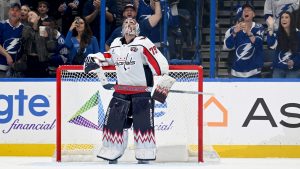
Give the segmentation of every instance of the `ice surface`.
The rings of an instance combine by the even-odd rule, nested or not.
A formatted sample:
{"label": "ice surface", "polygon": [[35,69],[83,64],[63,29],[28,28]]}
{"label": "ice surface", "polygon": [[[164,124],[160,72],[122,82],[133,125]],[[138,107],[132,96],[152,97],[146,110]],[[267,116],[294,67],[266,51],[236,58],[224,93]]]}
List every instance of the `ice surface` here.
{"label": "ice surface", "polygon": [[220,162],[192,163],[157,163],[153,162],[149,164],[145,164],[127,163],[123,162],[118,164],[110,164],[99,162],[66,162],[58,163],[54,161],[49,157],[0,157],[0,169],[64,169],[141,169],[198,169],[196,168],[203,169],[284,169],[300,169],[300,159],[298,158],[286,159],[288,158],[234,158],[222,158]]}

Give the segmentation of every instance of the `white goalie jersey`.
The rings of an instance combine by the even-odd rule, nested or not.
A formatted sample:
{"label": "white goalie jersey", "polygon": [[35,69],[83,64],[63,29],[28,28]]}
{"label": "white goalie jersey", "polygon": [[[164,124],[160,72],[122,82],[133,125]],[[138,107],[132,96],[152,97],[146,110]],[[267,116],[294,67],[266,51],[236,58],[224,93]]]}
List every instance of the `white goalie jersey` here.
{"label": "white goalie jersey", "polygon": [[169,69],[169,66],[167,60],[151,41],[145,37],[140,36],[133,39],[133,41],[126,45],[124,38],[116,38],[111,45],[109,52],[103,54],[105,57],[109,64],[114,64],[116,68],[117,78],[117,82],[119,85],[142,86],[153,86],[153,76],[167,74]]}

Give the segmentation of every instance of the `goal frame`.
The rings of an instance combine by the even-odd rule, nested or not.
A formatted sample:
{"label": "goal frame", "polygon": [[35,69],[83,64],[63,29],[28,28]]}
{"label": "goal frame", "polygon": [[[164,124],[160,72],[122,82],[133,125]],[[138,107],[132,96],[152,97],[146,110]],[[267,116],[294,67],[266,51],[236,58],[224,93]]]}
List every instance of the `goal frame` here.
{"label": "goal frame", "polygon": [[[62,143],[61,139],[62,139],[61,127],[62,127],[61,123],[62,103],[62,95],[61,97],[62,88],[61,90],[62,84],[62,80],[61,73],[66,70],[68,70],[77,71],[75,70],[82,71],[83,69],[83,65],[62,65],[57,68],[56,75],[56,129],[56,160],[57,162],[61,162],[62,158],[61,157]],[[199,93],[198,98],[198,130],[198,159],[197,157],[198,162],[204,162],[203,157],[203,95]],[[203,70],[202,66],[194,65],[170,65],[169,68],[171,70],[196,70],[198,73],[198,92],[203,92]],[[103,67],[103,70],[115,70],[114,66],[106,66],[108,67]]]}

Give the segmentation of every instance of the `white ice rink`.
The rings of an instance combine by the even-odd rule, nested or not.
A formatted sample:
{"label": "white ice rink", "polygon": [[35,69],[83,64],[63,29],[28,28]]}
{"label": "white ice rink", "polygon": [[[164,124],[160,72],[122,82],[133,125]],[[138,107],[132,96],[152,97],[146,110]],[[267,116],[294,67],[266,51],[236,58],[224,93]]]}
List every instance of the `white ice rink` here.
{"label": "white ice rink", "polygon": [[58,163],[54,162],[51,158],[47,157],[0,157],[0,169],[141,169],[198,169],[196,168],[203,169],[300,169],[300,159],[298,158],[293,159],[273,158],[259,158],[255,159],[251,158],[241,158],[237,159],[223,158],[220,162],[200,163],[151,163],[146,165],[142,164],[126,163],[122,163],[115,165],[111,165],[104,163],[96,163],[68,162]]}

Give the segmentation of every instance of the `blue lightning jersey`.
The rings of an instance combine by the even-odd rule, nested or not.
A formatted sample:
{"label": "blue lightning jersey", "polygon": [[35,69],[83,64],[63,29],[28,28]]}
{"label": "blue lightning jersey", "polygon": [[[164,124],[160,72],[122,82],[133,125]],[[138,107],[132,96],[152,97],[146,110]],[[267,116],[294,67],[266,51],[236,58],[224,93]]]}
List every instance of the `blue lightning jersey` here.
{"label": "blue lightning jersey", "polygon": [[246,33],[242,31],[242,30],[237,33],[235,37],[233,35],[234,26],[227,30],[226,34],[225,35],[224,44],[223,48],[229,50],[234,50],[235,55],[234,56],[231,70],[231,74],[236,77],[249,77],[254,76],[260,73],[261,73],[261,69],[263,65],[263,43],[264,27],[260,24],[253,22],[252,25],[251,31],[255,37],[255,42],[253,43],[251,42],[250,37],[248,37]]}
{"label": "blue lightning jersey", "polygon": [[[18,26],[14,27],[10,24],[8,20],[1,22],[0,23],[0,43],[5,50],[11,55],[14,62],[19,58],[20,58],[21,45],[21,41],[20,40],[22,35],[23,25],[20,23]],[[8,69],[6,59],[3,55],[0,54],[0,69],[2,70],[6,70]]]}
{"label": "blue lightning jersey", "polygon": [[[273,33],[271,37],[268,32],[267,37],[267,43],[270,48],[276,50],[275,55],[275,56],[273,59],[273,67],[285,70],[299,70],[300,68],[300,43],[298,43],[297,53],[292,53],[291,51],[281,50],[278,48],[276,47],[278,46],[277,35],[279,33],[275,32],[277,33]],[[294,61],[294,65],[292,69],[289,69],[287,64],[289,60],[293,60]],[[297,39],[300,39],[300,31],[297,30]]]}

